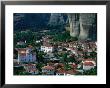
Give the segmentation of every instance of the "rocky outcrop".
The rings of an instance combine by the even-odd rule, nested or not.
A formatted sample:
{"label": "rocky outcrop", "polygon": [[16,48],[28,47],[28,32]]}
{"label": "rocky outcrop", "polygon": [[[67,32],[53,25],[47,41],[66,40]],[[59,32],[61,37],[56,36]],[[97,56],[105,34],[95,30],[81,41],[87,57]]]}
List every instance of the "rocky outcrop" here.
{"label": "rocky outcrop", "polygon": [[70,36],[74,37],[78,37],[79,35],[80,30],[79,29],[79,14],[78,14],[72,13],[74,14],[68,14],[68,16],[70,27]]}
{"label": "rocky outcrop", "polygon": [[86,39],[92,40],[96,40],[97,38],[97,15],[94,13],[82,13],[78,14],[74,13],[75,14],[72,13],[68,14],[68,15],[70,27],[70,34],[72,37],[76,37],[80,40],[88,40]]}
{"label": "rocky outcrop", "polygon": [[[92,13],[88,13],[88,14],[87,13],[80,14],[80,18],[79,21],[80,21],[80,35],[79,35],[79,39],[84,40],[84,39],[90,39],[90,40],[93,40],[91,36],[94,34],[90,34],[90,33],[92,30],[97,30],[92,27],[95,26],[94,22],[95,23],[95,14]],[[91,36],[90,35],[91,35]]]}
{"label": "rocky outcrop", "polygon": [[[49,27],[54,27],[52,28],[56,30],[55,31],[59,30],[64,31],[64,28],[68,28],[66,29],[70,31],[70,36],[75,37],[76,37],[80,40],[84,40],[88,39],[93,40],[97,40],[97,14],[93,13],[67,13],[69,14],[65,13],[44,13],[46,14],[40,13],[39,14],[33,13],[14,13],[14,30],[17,31],[24,31],[28,29],[32,30],[33,31],[40,31],[45,29],[43,28],[48,29],[53,29]],[[66,21],[67,19],[67,23]],[[65,27],[66,26],[68,27]]]}
{"label": "rocky outcrop", "polygon": [[51,13],[50,19],[48,25],[51,26],[63,26],[65,22],[62,14],[60,13]]}

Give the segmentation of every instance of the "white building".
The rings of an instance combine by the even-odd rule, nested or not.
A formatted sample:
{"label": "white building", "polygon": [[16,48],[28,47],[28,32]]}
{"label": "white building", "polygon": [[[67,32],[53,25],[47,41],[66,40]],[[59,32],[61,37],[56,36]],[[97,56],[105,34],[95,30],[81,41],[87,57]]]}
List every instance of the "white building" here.
{"label": "white building", "polygon": [[54,47],[52,46],[41,46],[41,51],[48,53],[49,52],[53,52],[54,51]]}

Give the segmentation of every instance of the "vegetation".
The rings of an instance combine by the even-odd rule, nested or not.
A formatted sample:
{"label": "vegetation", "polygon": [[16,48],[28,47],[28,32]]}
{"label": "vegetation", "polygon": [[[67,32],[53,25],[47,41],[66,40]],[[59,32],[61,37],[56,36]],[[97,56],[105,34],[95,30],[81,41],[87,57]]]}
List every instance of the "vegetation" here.
{"label": "vegetation", "polygon": [[86,71],[85,69],[82,74],[81,72],[80,72],[75,75],[97,75],[97,67],[96,67],[94,68],[93,68],[89,70]]}
{"label": "vegetation", "polygon": [[42,67],[45,66],[41,63],[37,63],[36,66],[36,67],[39,71],[39,75],[42,70]]}
{"label": "vegetation", "polygon": [[97,57],[97,53],[93,51],[93,52],[90,53],[90,57],[93,58]]}
{"label": "vegetation", "polygon": [[53,39],[53,41],[56,41],[65,42],[71,38],[69,32],[65,31],[64,33],[60,34],[60,33],[55,35]]}
{"label": "vegetation", "polygon": [[26,41],[26,43],[31,43],[36,41],[36,34],[33,32],[29,30],[21,32],[16,32],[14,36],[14,44],[15,44],[20,41]]}
{"label": "vegetation", "polygon": [[24,73],[24,67],[20,66],[21,67],[14,67],[14,74],[17,75],[21,75],[22,73],[23,71]]}
{"label": "vegetation", "polygon": [[97,75],[97,67],[96,67],[94,68],[93,68],[89,70],[83,72],[83,75]]}
{"label": "vegetation", "polygon": [[16,45],[16,48],[26,48],[26,45]]}

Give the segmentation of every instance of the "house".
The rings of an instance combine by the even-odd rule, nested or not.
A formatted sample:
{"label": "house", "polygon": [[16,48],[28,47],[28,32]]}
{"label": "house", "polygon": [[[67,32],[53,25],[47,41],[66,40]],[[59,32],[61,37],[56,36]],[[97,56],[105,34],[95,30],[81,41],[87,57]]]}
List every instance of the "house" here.
{"label": "house", "polygon": [[74,75],[78,73],[79,72],[73,69],[70,70],[67,70],[65,74],[68,75]]}
{"label": "house", "polygon": [[74,75],[78,73],[79,72],[73,69],[69,70],[65,70],[61,68],[60,68],[56,70],[56,75]]}
{"label": "house", "polygon": [[54,75],[55,71],[55,68],[52,66],[47,65],[47,66],[42,67],[42,74],[47,75]]}
{"label": "house", "polygon": [[48,36],[44,37],[42,37],[43,42],[42,40],[43,45],[41,47],[41,51],[46,52],[44,53],[53,52],[54,51],[54,47],[51,43],[51,38]]}
{"label": "house", "polygon": [[89,70],[93,68],[94,68],[94,64],[91,62],[84,62],[83,65],[83,70]]}
{"label": "house", "polygon": [[91,62],[95,65],[93,66],[96,66],[96,61],[94,59],[90,58],[86,59],[84,59],[83,58],[82,63],[87,62]]}
{"label": "house", "polygon": [[58,70],[57,68],[56,75],[66,75],[65,70],[60,68]]}
{"label": "house", "polygon": [[76,69],[77,67],[78,66],[74,63],[70,63],[72,62],[68,63],[69,65],[69,67],[70,65],[72,69]]}
{"label": "house", "polygon": [[63,68],[64,68],[64,64],[62,63],[55,63],[54,66],[56,69]]}
{"label": "house", "polygon": [[24,68],[26,72],[33,74],[38,74],[39,73],[37,67],[36,69],[36,64],[24,64]]}
{"label": "house", "polygon": [[32,48],[30,47],[26,47],[28,48],[16,48],[16,49],[18,52],[18,62],[36,62],[36,53],[34,52],[32,52]]}
{"label": "house", "polygon": [[83,65],[83,70],[89,70],[95,67],[96,65],[96,64],[95,60],[91,59],[86,59],[82,61]]}
{"label": "house", "polygon": [[50,45],[44,45],[42,46],[41,47],[41,51],[45,52],[46,53],[55,51],[54,50],[54,46]]}

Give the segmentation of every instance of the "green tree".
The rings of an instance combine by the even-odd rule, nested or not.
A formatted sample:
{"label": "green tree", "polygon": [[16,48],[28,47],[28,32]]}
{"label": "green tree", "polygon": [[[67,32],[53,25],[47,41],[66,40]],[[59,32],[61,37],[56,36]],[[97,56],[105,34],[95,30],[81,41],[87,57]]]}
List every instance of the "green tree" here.
{"label": "green tree", "polygon": [[92,58],[96,58],[97,57],[97,53],[94,51],[90,53],[90,57]]}
{"label": "green tree", "polygon": [[14,67],[14,75],[20,75],[21,73],[25,71],[23,66],[19,66],[21,67]]}
{"label": "green tree", "polygon": [[83,75],[97,75],[97,67],[96,67],[94,68],[93,68],[89,70],[83,72]]}
{"label": "green tree", "polygon": [[36,67],[39,71],[39,74],[41,74],[42,70],[43,65],[44,67],[43,63],[38,63],[37,62]]}

